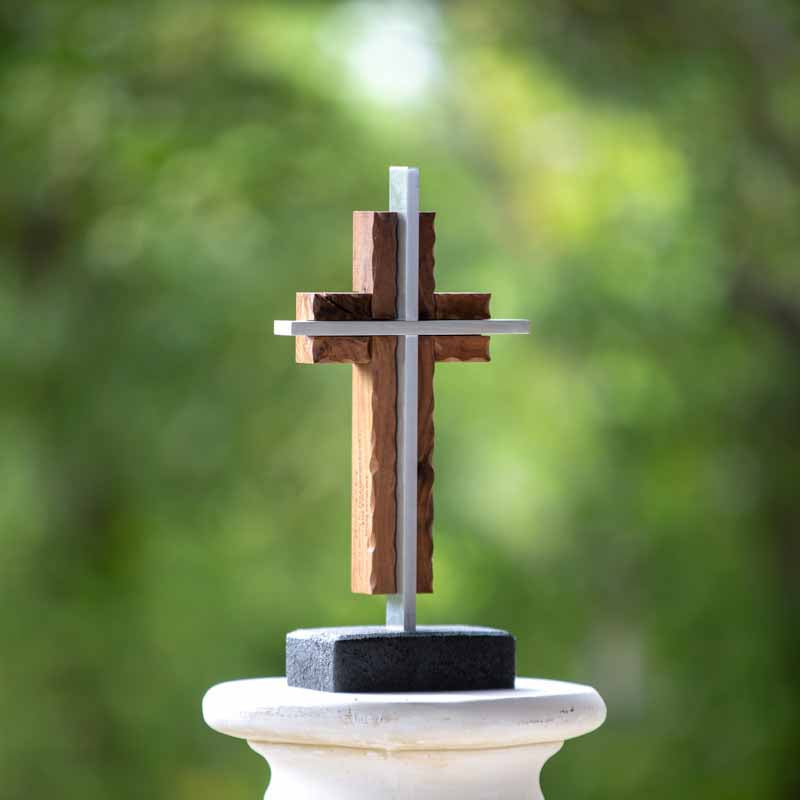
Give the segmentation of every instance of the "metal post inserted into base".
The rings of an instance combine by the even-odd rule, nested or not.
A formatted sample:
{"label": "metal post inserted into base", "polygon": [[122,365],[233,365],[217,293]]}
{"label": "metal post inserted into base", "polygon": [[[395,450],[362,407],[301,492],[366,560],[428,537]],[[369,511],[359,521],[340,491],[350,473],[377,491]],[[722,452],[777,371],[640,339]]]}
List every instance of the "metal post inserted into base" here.
{"label": "metal post inserted into base", "polygon": [[[387,596],[386,626],[401,626],[406,633],[416,630],[417,491],[418,363],[418,335],[398,336],[397,357],[397,516],[395,544],[396,556],[396,594]],[[390,210],[398,213],[398,276],[397,319],[418,321],[419,230],[419,172],[417,168],[401,167],[390,167]]]}

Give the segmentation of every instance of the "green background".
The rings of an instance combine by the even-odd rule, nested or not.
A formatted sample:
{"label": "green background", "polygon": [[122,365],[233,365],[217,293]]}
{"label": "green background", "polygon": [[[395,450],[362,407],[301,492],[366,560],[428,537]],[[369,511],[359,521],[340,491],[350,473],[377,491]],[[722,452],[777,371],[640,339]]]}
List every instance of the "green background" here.
{"label": "green background", "polygon": [[420,599],[420,620],[495,625],[517,633],[520,674],[592,683],[609,703],[608,721],[599,732],[568,746],[543,772],[543,789],[553,800],[795,798],[799,796],[800,442],[800,15],[796,2],[589,0],[487,3],[11,2],[0,7],[0,631],[0,798],[243,800],[262,795],[268,770],[244,745],[207,730],[199,713],[203,692],[219,680],[282,673],[284,632],[298,627],[379,622],[383,600],[349,594],[349,368],[295,366],[291,340],[272,337],[272,319],[292,317],[294,291],[350,289],[351,210],[386,208],[389,163],[421,167],[423,208],[436,210],[438,289],[493,292],[494,316],[531,318],[532,336],[495,338],[492,365],[443,365],[436,371],[436,594]]}

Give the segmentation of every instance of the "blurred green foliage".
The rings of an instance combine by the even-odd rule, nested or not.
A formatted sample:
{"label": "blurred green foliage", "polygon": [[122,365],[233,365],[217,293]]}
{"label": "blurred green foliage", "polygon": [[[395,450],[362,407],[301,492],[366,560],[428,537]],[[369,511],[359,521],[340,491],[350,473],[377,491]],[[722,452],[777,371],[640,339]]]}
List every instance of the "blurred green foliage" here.
{"label": "blurred green foliage", "polygon": [[284,632],[297,627],[380,621],[382,600],[349,595],[349,373],[345,367],[296,367],[290,341],[271,336],[271,321],[291,316],[295,290],[348,290],[351,210],[385,207],[389,163],[421,166],[424,206],[437,210],[437,276],[440,290],[492,290],[494,315],[531,317],[533,335],[495,340],[493,365],[443,365],[437,372],[436,595],[421,598],[421,620],[492,624],[518,634],[520,673],[593,683],[609,702],[609,719],[602,731],[571,745],[544,771],[543,788],[552,798],[795,798],[800,796],[799,711],[800,482],[800,12],[793,2],[586,0],[488,3],[26,2],[0,6],[0,371],[0,572],[3,651],[0,660],[0,795],[3,799],[258,798],[266,780],[264,764],[241,744],[206,730],[198,707],[205,688],[223,679],[281,673]]}

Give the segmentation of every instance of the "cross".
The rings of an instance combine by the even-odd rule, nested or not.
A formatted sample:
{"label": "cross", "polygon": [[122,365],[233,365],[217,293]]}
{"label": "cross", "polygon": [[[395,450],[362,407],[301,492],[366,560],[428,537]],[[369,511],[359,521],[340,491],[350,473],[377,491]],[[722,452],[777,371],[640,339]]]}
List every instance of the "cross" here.
{"label": "cross", "polygon": [[390,167],[390,212],[355,211],[353,215],[353,293],[297,293],[295,321],[274,321],[274,334],[296,337],[297,363],[352,363],[352,463],[351,590],[356,593],[387,594],[386,624],[414,632],[416,625],[416,593],[432,593],[433,451],[433,379],[435,362],[489,362],[489,335],[529,333],[528,320],[490,320],[490,293],[436,293],[434,277],[434,212],[419,212],[419,172],[417,168]]}

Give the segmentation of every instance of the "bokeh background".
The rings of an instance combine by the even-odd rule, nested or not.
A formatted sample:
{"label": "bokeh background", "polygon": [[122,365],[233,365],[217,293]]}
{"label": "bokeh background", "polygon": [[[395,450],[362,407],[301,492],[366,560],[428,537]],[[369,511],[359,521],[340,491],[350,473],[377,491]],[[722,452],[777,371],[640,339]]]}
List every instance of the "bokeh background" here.
{"label": "bokeh background", "polygon": [[206,687],[225,679],[282,673],[284,632],[298,627],[379,622],[383,601],[349,594],[349,368],[295,366],[292,341],[271,335],[272,319],[292,316],[295,290],[349,290],[352,209],[385,209],[389,164],[420,165],[424,208],[437,210],[437,277],[440,290],[492,291],[494,316],[531,318],[531,337],[497,337],[491,365],[441,365],[437,371],[436,594],[420,600],[422,621],[491,624],[517,633],[520,673],[592,683],[608,700],[609,720],[598,733],[570,745],[544,770],[543,787],[551,798],[780,799],[799,797],[800,485],[800,8],[782,0],[560,0],[448,3],[48,2],[7,2],[0,7],[0,572],[0,798],[242,800],[261,796],[269,771],[247,747],[204,728],[199,704]]}

